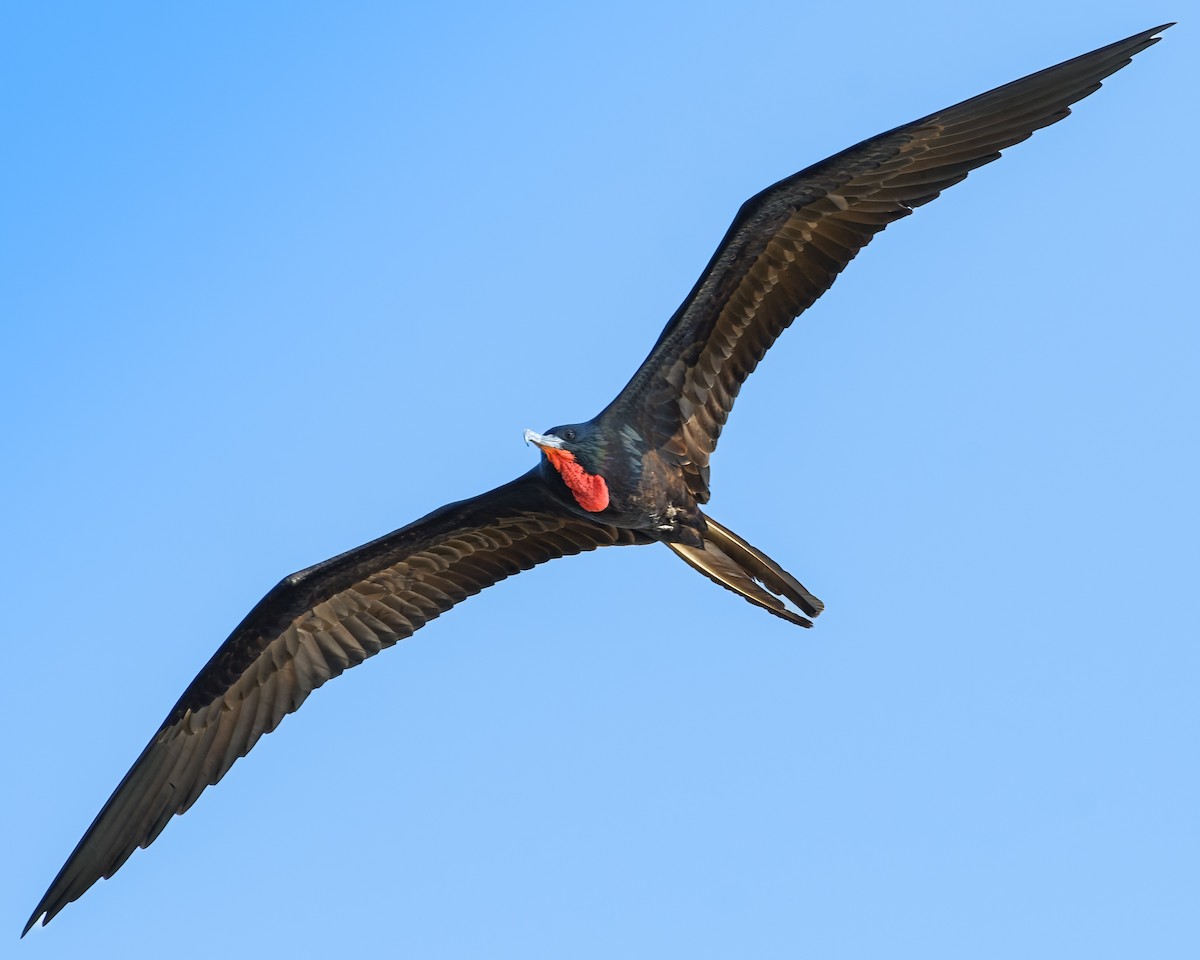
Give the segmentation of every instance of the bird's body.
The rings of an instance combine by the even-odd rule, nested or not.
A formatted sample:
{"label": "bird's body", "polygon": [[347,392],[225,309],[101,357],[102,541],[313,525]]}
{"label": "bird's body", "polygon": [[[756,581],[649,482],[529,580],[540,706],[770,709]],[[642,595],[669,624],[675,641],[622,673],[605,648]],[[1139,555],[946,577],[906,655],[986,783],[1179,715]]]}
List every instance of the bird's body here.
{"label": "bird's body", "polygon": [[443,507],[395,532],[281,580],[248,614],[183,693],[42,898],[25,929],[52,917],[102,877],[111,876],[138,846],[146,845],[321,684],[415,631],[468,596],[546,560],[607,546],[663,543],[695,569],[768,612],[801,626],[811,626],[823,604],[783,568],[707,515],[710,459],[738,391],[778,336],[833,283],[838,274],[874,235],[1039,129],[1067,116],[1070,107],[1157,39],[1160,26],[871,138],[768,188],[745,203],[704,271],[625,388],[594,419],[525,435],[542,450],[541,461],[531,471],[488,493]]}

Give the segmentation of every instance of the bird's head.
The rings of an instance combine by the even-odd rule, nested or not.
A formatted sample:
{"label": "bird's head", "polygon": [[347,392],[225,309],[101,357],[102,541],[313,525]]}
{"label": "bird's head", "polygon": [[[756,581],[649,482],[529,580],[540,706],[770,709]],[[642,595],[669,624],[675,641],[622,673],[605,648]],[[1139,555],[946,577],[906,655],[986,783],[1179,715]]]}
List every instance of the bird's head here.
{"label": "bird's head", "polygon": [[536,445],[567,487],[580,507],[589,512],[600,513],[609,506],[610,498],[607,483],[600,474],[601,450],[598,436],[591,424],[571,424],[554,427],[542,435],[526,428],[524,435],[526,442]]}

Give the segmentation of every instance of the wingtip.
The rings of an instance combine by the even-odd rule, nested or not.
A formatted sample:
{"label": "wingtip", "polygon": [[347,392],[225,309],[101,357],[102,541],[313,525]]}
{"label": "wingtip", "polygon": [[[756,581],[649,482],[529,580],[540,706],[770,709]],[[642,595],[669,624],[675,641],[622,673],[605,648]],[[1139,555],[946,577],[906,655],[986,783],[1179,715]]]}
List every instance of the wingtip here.
{"label": "wingtip", "polygon": [[[37,925],[44,915],[44,911],[39,907],[28,920],[21,933],[20,938],[22,939]],[[44,926],[44,923],[40,925]]]}
{"label": "wingtip", "polygon": [[1177,21],[1172,21],[1147,30],[1133,36],[1122,42],[1127,43],[1134,40],[1140,40],[1142,44],[1135,53],[1140,52],[1150,46],[1157,43],[1162,38],[1158,35],[1176,25]]}
{"label": "wingtip", "polygon": [[56,906],[49,901],[49,892],[37,906],[25,925],[21,933],[21,940],[35,927],[43,928],[59,913],[66,903],[61,903]]}
{"label": "wingtip", "polygon": [[1146,30],[1141,31],[1126,38],[1124,40],[1118,41],[1113,45],[1128,43],[1135,40],[1147,40],[1152,43],[1159,39],[1156,35],[1176,25],[1177,21],[1171,21]]}

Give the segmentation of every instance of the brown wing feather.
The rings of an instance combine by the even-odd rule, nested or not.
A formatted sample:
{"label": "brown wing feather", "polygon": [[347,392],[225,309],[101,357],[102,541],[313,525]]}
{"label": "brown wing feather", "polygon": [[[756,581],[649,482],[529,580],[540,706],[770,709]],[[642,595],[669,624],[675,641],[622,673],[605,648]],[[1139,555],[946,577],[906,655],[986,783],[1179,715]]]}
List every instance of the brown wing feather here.
{"label": "brown wing feather", "polygon": [[607,410],[638,423],[658,449],[665,451],[684,471],[690,492],[700,504],[708,500],[708,462],[741,386],[783,330],[831,286],[839,273],[874,235],[967,176],[968,172],[999,157],[999,151],[1070,114],[1069,105],[1099,89],[1100,81],[1129,63],[1132,56],[1156,42],[1164,25],[1009,84],[863,142],[766,189],[745,203],[693,290],[669,322],[646,361]]}
{"label": "brown wing feather", "polygon": [[552,559],[610,545],[650,542],[643,535],[568,516],[543,488],[536,469],[511,483],[474,499],[446,507],[383,538],[284,579],[249,614],[195,678],[94,821],[34,911],[25,932],[43,915],[47,922],[100,878],[112,876],[138,846],[149,846],[173,815],[186,811],[208,785],[217,783],[237,760],[326,681],[411,634],[464,599],[505,578]]}

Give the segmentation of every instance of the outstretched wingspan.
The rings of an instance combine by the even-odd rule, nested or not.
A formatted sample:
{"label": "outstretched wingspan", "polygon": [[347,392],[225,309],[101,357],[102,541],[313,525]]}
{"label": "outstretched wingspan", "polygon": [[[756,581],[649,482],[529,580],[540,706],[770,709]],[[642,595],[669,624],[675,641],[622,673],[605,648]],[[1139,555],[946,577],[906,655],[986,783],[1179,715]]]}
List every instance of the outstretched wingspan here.
{"label": "outstretched wingspan", "polygon": [[693,568],[762,609],[799,626],[808,626],[824,607],[797,579],[760,551],[698,510],[707,499],[709,459],[742,384],[781,332],[831,285],[842,269],[874,235],[1039,128],[1064,118],[1073,104],[1156,40],[1160,26],[867,140],[770,187],[743,205],[713,258],[631,381],[598,418],[527,436],[544,451],[537,468],[488,494],[447,506],[381,539],[284,579],[252,610],[193,681],[101,811],[36,908],[25,929],[52,917],[102,877],[111,876],[138,846],[151,844],[174,814],[182,812],[319,686],[493,583],[547,560],[609,545],[664,542]]}
{"label": "outstretched wingspan", "polygon": [[872,138],[770,186],[744,203],[700,278],[667,325],[646,360],[604,414],[640,424],[649,442],[668,453],[684,472],[690,492],[699,504],[709,500],[709,460],[741,386],[781,333],[831,286],[840,272],[877,233],[963,179],[976,168],[999,158],[1001,150],[1028,138],[1036,130],[1066,118],[1072,104],[1099,89],[1102,80],[1128,64],[1134,55],[1155,43],[1168,23],[1031,75]]}
{"label": "outstretched wingspan", "polygon": [[462,600],[503,579],[551,559],[608,546],[650,542],[645,535],[570,516],[550,494],[535,469],[514,481],[473,499],[451,504],[382,538],[285,578],[257,604],[190,684],[96,818],[30,917],[23,934],[44,916],[47,922],[101,878],[111,876],[139,846],[149,846],[174,815],[186,811],[207,786],[217,783],[231,766],[326,681],[411,634]]}

